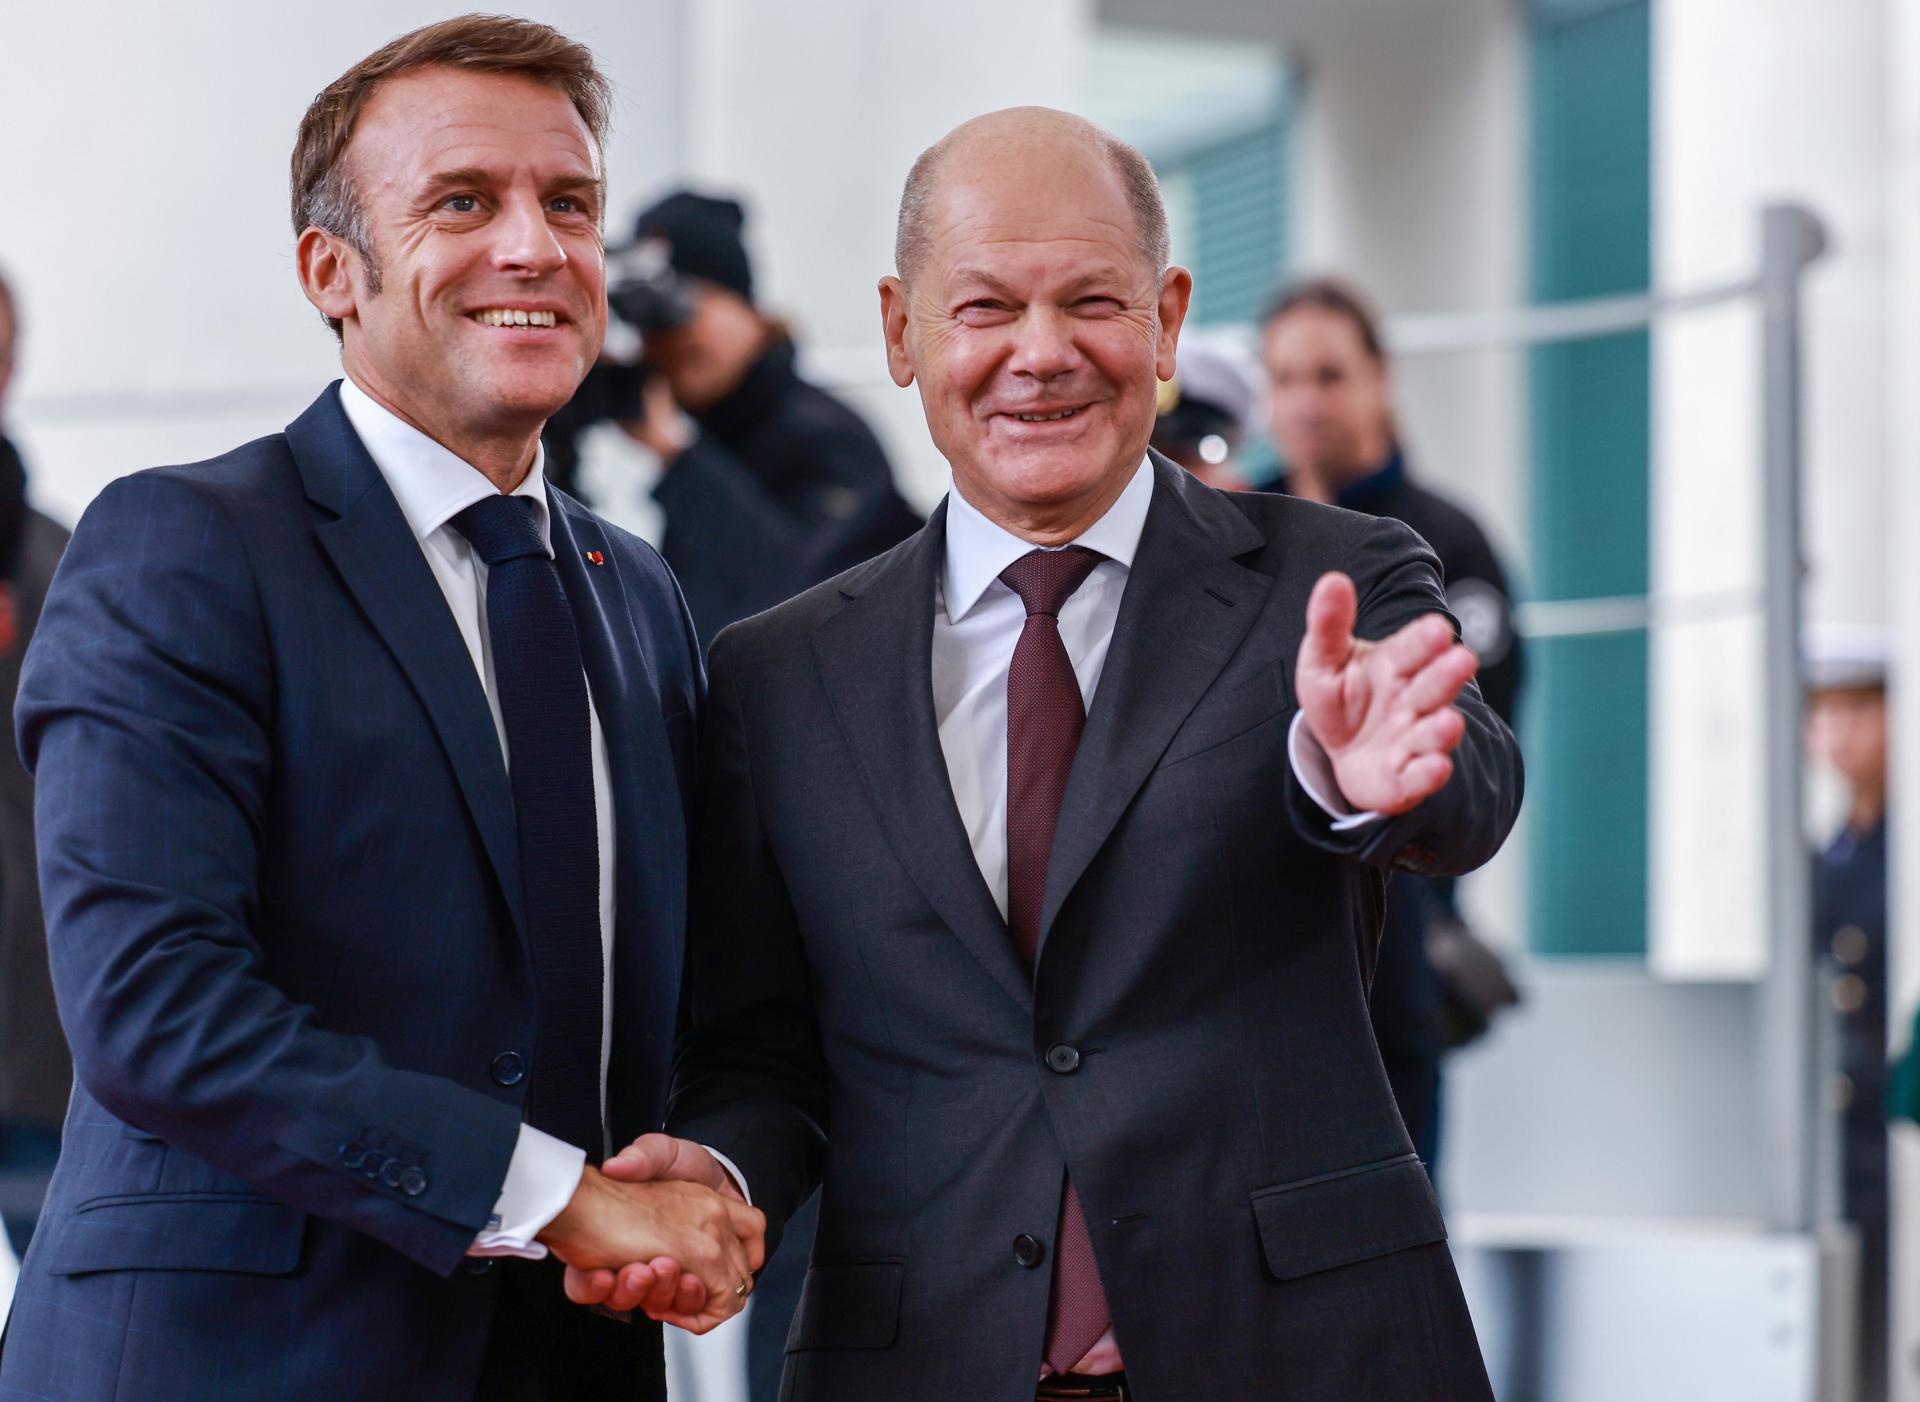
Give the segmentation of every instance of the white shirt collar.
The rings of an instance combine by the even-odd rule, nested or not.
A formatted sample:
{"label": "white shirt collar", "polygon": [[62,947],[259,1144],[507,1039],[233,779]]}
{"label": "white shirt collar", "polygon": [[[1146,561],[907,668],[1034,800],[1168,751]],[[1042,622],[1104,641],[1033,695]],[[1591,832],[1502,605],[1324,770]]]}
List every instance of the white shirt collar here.
{"label": "white shirt collar", "polygon": [[[1036,547],[987,518],[961,494],[956,484],[950,486],[945,527],[944,597],[949,621],[956,623],[972,611],[1003,570]],[[1092,549],[1130,570],[1151,502],[1154,477],[1150,462],[1144,455],[1139,467],[1113,505],[1091,526],[1071,543]]]}
{"label": "white shirt collar", "polygon": [[[424,542],[462,510],[498,491],[484,474],[374,400],[348,377],[341,382],[340,401],[348,420],[393,493],[408,524],[419,541]],[[533,465],[512,495],[528,497],[534,503],[533,516],[543,545],[552,558],[551,526],[544,482],[544,447],[537,446]]]}

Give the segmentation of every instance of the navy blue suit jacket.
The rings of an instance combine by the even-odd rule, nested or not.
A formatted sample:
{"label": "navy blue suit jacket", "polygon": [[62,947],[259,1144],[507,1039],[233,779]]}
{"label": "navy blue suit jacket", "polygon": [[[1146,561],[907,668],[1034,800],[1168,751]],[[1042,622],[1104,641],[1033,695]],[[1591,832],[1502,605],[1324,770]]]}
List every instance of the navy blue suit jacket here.
{"label": "navy blue suit jacket", "polygon": [[[469,654],[417,541],[330,389],[287,430],[208,462],[140,473],[112,484],[86,512],[50,593],[19,691],[19,744],[37,778],[40,863],[54,982],[78,1077],[46,1211],[24,1267],[0,1370],[0,1395],[42,1397],[472,1397],[499,1276],[456,1269],[497,1199],[516,1140],[537,1034],[511,795],[495,726]],[[703,675],[692,629],[669,571],[649,548],[552,491],[553,542],[609,750],[618,849],[609,1128],[619,1143],[660,1123],[683,956],[687,797]]]}

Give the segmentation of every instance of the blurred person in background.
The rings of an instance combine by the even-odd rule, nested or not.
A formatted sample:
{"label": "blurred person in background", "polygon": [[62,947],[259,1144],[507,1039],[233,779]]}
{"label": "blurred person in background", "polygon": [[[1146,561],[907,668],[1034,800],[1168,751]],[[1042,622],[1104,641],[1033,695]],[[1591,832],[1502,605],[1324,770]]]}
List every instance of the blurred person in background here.
{"label": "blurred person in background", "polygon": [[1156,419],[1150,444],[1208,485],[1225,490],[1246,490],[1252,486],[1239,458],[1248,430],[1258,412],[1263,376],[1258,360],[1235,338],[1203,331],[1188,331],[1178,344],[1176,376],[1160,385]]}
{"label": "blurred person in background", "polygon": [[724,625],[768,607],[903,540],[922,523],[896,492],[891,468],[875,435],[852,409],[799,376],[789,330],[755,305],[752,269],[742,238],[744,210],[737,201],[682,190],[669,195],[638,215],[632,244],[614,255],[609,293],[612,310],[642,333],[643,368],[612,413],[629,435],[658,458],[662,474],[652,492],[666,519],[661,551],[677,575],[702,640],[709,642]]}
{"label": "blurred person in background", "polygon": [[[56,1013],[39,899],[34,838],[32,780],[9,743],[0,757],[0,1172],[23,1179],[50,1172],[58,1155],[60,1126],[66,1107],[73,1069]],[[64,527],[27,505],[25,468],[20,453],[3,432],[6,400],[18,354],[21,315],[4,275],[0,275],[0,702],[9,736],[22,658],[69,534]],[[38,1214],[27,1202],[7,1201],[3,1221],[13,1251],[24,1255]],[[29,1192],[25,1182],[16,1181],[8,1196]]]}
{"label": "blurred person in background", "polygon": [[[1280,489],[1294,495],[1401,522],[1416,530],[1440,558],[1448,606],[1460,622],[1462,640],[1480,658],[1479,683],[1488,704],[1512,727],[1522,672],[1522,653],[1514,630],[1507,576],[1478,522],[1458,505],[1412,481],[1394,416],[1390,365],[1374,312],[1359,291],[1334,278],[1314,278],[1284,286],[1270,302],[1262,323],[1261,354],[1267,371],[1271,438],[1287,469]],[[1459,1044],[1499,1004],[1515,997],[1496,960],[1460,921],[1452,881],[1400,873],[1388,885],[1386,920],[1371,1001],[1375,1033],[1403,1118],[1422,1160],[1435,1171],[1441,1139],[1441,1059],[1450,1044]],[[1456,961],[1486,972],[1466,988],[1442,978],[1429,954],[1429,937],[1441,939]]]}
{"label": "blurred person in background", "polygon": [[[1840,1067],[1831,1102],[1841,1113],[1842,1210],[1859,1234],[1861,1263],[1858,1343],[1862,1402],[1875,1402],[1887,1394],[1889,1240],[1887,1006],[1888,641],[1884,630],[1871,627],[1829,627],[1813,631],[1806,647],[1807,741],[1811,755],[1845,781],[1848,809],[1839,830],[1817,855],[1813,873],[1814,952],[1824,968],[1840,1033]],[[1899,1113],[1902,1096],[1897,1087],[1893,1107]]]}

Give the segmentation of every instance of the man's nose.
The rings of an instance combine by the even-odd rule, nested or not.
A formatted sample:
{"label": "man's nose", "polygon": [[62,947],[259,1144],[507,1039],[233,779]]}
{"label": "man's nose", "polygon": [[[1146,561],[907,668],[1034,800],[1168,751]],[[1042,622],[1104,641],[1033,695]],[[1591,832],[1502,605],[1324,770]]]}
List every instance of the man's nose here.
{"label": "man's nose", "polygon": [[496,223],[493,260],[498,270],[542,275],[556,272],[567,263],[567,253],[547,218],[543,202],[533,199],[517,200],[506,203]]}
{"label": "man's nose", "polygon": [[1059,309],[1031,308],[1021,319],[1016,331],[1015,349],[1008,366],[1013,373],[1049,380],[1078,368],[1083,358],[1074,338],[1072,322]]}

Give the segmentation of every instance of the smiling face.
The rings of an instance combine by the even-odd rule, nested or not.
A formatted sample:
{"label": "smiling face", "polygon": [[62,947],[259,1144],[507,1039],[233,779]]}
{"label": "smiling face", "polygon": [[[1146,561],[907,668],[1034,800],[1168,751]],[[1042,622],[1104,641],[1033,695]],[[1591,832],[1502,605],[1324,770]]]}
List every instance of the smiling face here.
{"label": "smiling face", "polygon": [[1183,268],[1161,273],[1143,253],[1126,189],[1104,152],[1073,129],[990,130],[956,144],[942,159],[926,220],[926,248],[907,285],[896,277],[882,279],[881,296],[890,367],[897,384],[918,383],[929,428],[966,500],[1010,531],[1041,544],[1070,540],[1103,515],[1139,466],[1154,423],[1156,380],[1172,377],[1176,342],[1192,282]]}
{"label": "smiling face", "polygon": [[370,238],[372,269],[337,236],[309,228],[299,241],[302,282],[316,307],[343,321],[343,358],[350,375],[376,399],[475,465],[504,451],[531,461],[532,440],[544,420],[569,400],[598,354],[606,327],[605,275],[600,223],[603,182],[597,147],[566,94],[523,77],[434,67],[401,74],[379,87],[360,116],[345,156]]}

